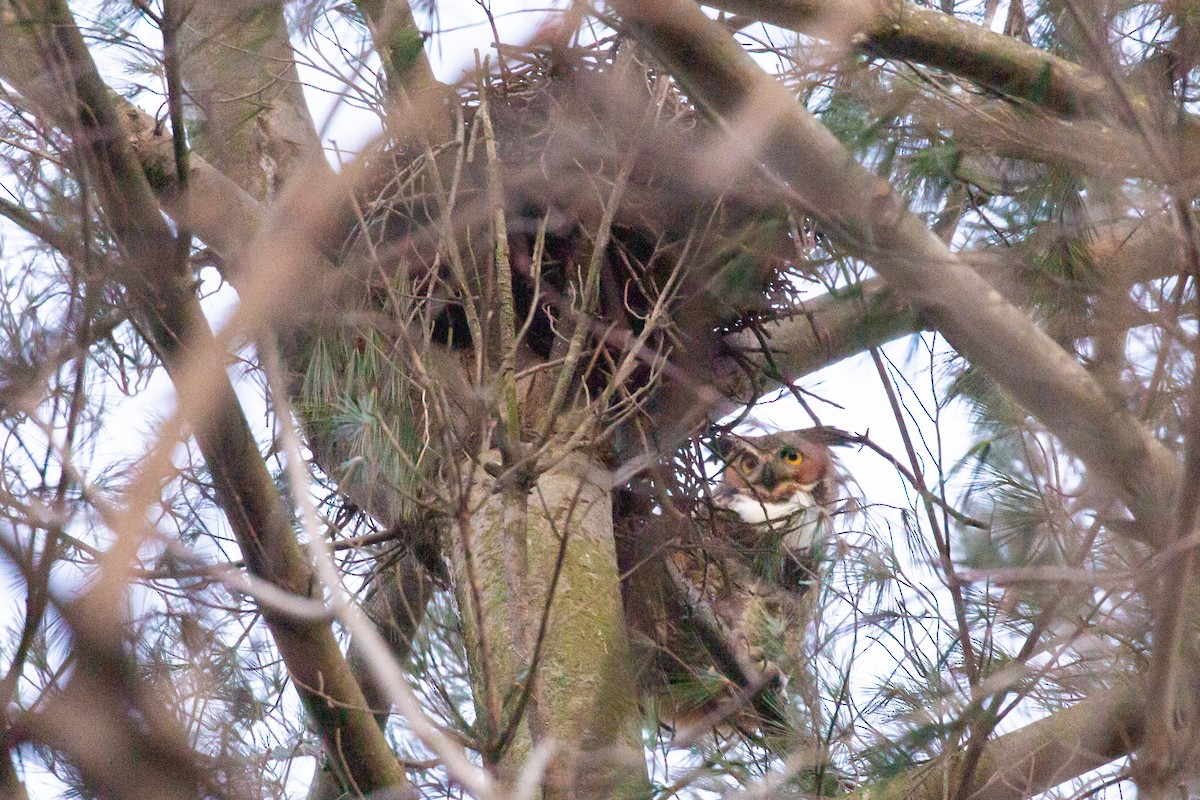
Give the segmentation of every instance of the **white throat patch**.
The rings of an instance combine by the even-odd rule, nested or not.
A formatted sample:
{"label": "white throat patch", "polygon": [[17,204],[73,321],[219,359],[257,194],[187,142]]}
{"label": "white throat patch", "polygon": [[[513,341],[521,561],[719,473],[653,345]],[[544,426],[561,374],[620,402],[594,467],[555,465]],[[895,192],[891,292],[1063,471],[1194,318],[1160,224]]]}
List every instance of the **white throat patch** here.
{"label": "white throat patch", "polygon": [[807,549],[824,540],[828,534],[828,517],[815,502],[810,492],[799,492],[786,502],[762,502],[747,495],[737,494],[722,498],[721,505],[737,514],[745,522],[764,526],[784,535],[784,543],[791,548]]}

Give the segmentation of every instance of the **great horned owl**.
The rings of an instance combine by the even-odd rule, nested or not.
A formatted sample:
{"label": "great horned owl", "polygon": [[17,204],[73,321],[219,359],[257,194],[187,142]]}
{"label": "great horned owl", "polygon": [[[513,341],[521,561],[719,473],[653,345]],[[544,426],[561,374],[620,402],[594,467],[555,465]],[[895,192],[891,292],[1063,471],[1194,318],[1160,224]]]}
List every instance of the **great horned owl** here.
{"label": "great horned owl", "polygon": [[644,685],[657,697],[660,719],[689,728],[726,725],[769,731],[773,736],[817,730],[821,711],[810,664],[812,645],[806,632],[816,615],[822,544],[833,530],[831,515],[839,481],[834,459],[820,430],[756,436],[725,435],[717,446],[726,466],[718,486],[712,488],[713,506],[666,506],[662,514],[651,513],[648,498],[641,513],[624,515],[618,539],[627,614],[639,653]]}
{"label": "great horned owl", "polygon": [[762,436],[728,435],[721,440],[721,454],[726,464],[721,481],[713,494],[715,504],[736,514],[745,525],[731,525],[728,533],[750,552],[760,574],[788,590],[805,591],[814,581],[818,551],[832,532],[830,507],[836,498],[836,470],[833,455],[826,445],[800,431],[788,431]]}

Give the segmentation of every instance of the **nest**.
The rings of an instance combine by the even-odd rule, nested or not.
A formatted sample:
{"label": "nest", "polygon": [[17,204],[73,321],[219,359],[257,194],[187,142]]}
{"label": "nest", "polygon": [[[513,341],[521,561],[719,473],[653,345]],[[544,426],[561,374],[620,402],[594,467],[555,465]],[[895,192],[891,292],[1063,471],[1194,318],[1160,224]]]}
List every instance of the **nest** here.
{"label": "nest", "polygon": [[[646,362],[671,355],[679,363],[710,364],[719,352],[715,335],[763,312],[771,282],[794,254],[782,201],[744,170],[729,176],[712,148],[720,139],[667,78],[632,55],[599,46],[562,52],[505,50],[509,65],[460,92],[459,132],[453,141],[431,144],[395,143],[377,157],[370,171],[384,177],[363,196],[363,220],[346,239],[343,263],[360,263],[374,303],[390,304],[389,316],[419,327],[430,342],[461,349],[476,347],[467,305],[482,321],[496,305],[501,284],[494,244],[495,212],[501,211],[507,232],[508,264],[518,319],[528,320],[523,342],[535,357],[548,360],[579,312],[587,314],[594,331],[588,345],[611,351],[613,360],[651,325],[655,329],[641,342]],[[603,385],[606,358],[599,358],[590,371],[577,377],[595,392]],[[650,378],[644,372],[639,379],[623,376],[636,390]],[[491,133],[482,121],[485,102]]]}

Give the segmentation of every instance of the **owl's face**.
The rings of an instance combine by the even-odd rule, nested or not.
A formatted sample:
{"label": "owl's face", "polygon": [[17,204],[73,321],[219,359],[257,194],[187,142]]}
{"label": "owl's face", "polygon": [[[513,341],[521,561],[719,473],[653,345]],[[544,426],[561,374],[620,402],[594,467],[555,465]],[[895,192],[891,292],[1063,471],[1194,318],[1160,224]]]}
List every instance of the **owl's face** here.
{"label": "owl's face", "polygon": [[721,443],[726,466],[722,475],[721,493],[743,495],[763,504],[794,502],[799,496],[808,495],[816,504],[832,500],[834,475],[833,456],[828,447],[807,438],[798,430],[762,436],[752,437],[732,435],[724,437]]}

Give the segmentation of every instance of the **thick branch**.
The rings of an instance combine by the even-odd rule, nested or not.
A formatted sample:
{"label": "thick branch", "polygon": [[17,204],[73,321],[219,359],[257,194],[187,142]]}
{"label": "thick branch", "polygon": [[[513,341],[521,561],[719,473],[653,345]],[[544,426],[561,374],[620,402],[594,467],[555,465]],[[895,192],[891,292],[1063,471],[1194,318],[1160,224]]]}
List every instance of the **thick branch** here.
{"label": "thick branch", "polygon": [[377,51],[381,57],[388,83],[387,88],[390,102],[404,115],[419,113],[432,115],[434,119],[428,122],[430,139],[447,140],[453,136],[454,118],[445,101],[446,88],[435,77],[427,54],[424,49],[424,35],[416,26],[409,0],[355,0],[355,4],[361,11],[367,21]]}
{"label": "thick branch", "polygon": [[[924,327],[919,316],[879,278],[873,278],[839,292],[827,294],[799,304],[790,315],[783,315],[763,324],[756,330],[743,330],[726,337],[725,344],[732,352],[749,363],[751,373],[767,377],[772,384],[796,382],[803,377],[868,349],[919,331]],[[749,385],[745,371],[738,371],[723,388],[726,394],[749,401],[771,386]]]}
{"label": "thick branch", "polygon": [[[1111,89],[1104,78],[1080,66],[1008,36],[1004,36],[939,11],[896,0],[876,0],[873,13],[867,12],[859,5],[840,0],[705,0],[705,5],[748,16],[798,32],[819,35],[836,26],[838,32],[869,53],[884,58],[912,61],[943,70],[1005,95],[1027,101],[1068,116],[1098,116],[1112,106]],[[848,16],[859,23],[857,30],[845,30],[838,22]]]}
{"label": "thick branch", "polygon": [[[965,79],[1004,96],[1031,104],[993,103],[925,103],[915,116],[968,135],[965,141],[982,143],[998,156],[1068,165],[1093,174],[1184,181],[1191,187],[1200,171],[1200,127],[1186,114],[1180,124],[1161,132],[1171,151],[1171,176],[1163,174],[1163,165],[1149,154],[1136,122],[1126,113],[1115,126],[1113,110],[1121,106],[1111,82],[1097,73],[1015,38],[1001,35],[954,16],[898,0],[875,0],[874,5],[843,0],[714,0],[703,4],[741,14],[802,33],[848,43],[873,56],[922,64]],[[1141,90],[1126,92],[1131,113],[1146,116],[1149,112]]]}
{"label": "thick branch", "polygon": [[[1141,691],[1131,686],[1115,690],[1100,692],[1076,705],[993,740],[987,745],[975,771],[969,800],[1021,800],[1038,794],[1133,752],[1142,741],[1146,698]],[[955,775],[967,757],[965,751],[957,751],[947,758],[917,767],[881,785],[873,785],[861,791],[861,800],[940,800],[945,797],[946,785],[954,785]]]}
{"label": "thick branch", "polygon": [[[769,377],[773,384],[792,383],[831,364],[927,328],[921,317],[881,278],[872,278],[852,287],[800,303],[791,315],[782,315],[760,326],[758,331],[743,330],[726,337],[725,345],[756,372]],[[1180,242],[1166,219],[1122,220],[1093,229],[1087,243],[1087,260],[1096,266],[1100,291],[1122,297],[1136,284],[1177,274],[1181,263]],[[1035,255],[1028,244],[1022,247],[961,252],[957,255],[1010,302],[1025,307],[1031,303],[1031,290],[1021,275],[1034,266],[1028,260]],[[768,387],[749,387],[742,372],[721,388],[732,397],[743,397]]]}
{"label": "thick branch", "polygon": [[281,2],[227,3],[216,0],[201,0],[192,4],[180,27],[179,37],[183,50],[183,77],[187,86],[187,100],[202,109],[202,124],[196,126],[191,144],[223,172],[256,198],[273,196],[279,186],[302,165],[324,160],[320,141],[304,98]]}
{"label": "thick branch", "polygon": [[[189,199],[187,214],[192,232],[229,263],[236,263],[235,257],[254,240],[264,218],[264,209],[257,199],[194,151],[188,158],[187,182]],[[177,220],[183,212],[182,202],[177,185],[170,132],[163,129],[153,117],[122,98],[112,95],[111,99],[118,109],[141,167],[158,199],[167,212]]]}

